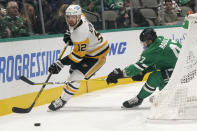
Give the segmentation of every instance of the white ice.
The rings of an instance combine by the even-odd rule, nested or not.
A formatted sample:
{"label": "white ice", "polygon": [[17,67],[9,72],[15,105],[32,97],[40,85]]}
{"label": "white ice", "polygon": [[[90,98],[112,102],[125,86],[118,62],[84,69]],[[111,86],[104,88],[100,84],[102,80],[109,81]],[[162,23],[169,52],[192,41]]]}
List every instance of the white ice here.
{"label": "white ice", "polygon": [[[121,109],[122,102],[131,98],[135,96],[141,88],[144,83],[134,83],[136,84],[125,85],[119,86],[98,91],[75,97],[72,98],[62,110],[55,112],[47,112],[47,105],[49,104],[34,108],[30,113],[24,114],[13,114],[1,117],[0,118],[0,131],[56,131],[172,131],[187,131],[192,131],[196,130],[197,126],[197,121],[150,121],[147,117],[149,114],[151,104],[146,99],[139,108],[131,110],[127,110]],[[41,126],[35,127],[33,123],[41,123]]]}

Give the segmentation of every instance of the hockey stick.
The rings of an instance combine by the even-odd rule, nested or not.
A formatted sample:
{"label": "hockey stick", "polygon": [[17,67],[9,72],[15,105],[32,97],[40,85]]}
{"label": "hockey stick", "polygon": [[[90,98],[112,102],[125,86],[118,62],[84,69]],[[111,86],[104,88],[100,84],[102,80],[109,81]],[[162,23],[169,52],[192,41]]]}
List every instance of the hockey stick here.
{"label": "hockey stick", "polygon": [[[32,85],[45,85],[43,84],[47,85],[60,84],[65,84],[69,82],[71,83],[76,81],[71,81],[57,82],[46,82],[40,83],[36,83],[30,80],[24,76],[21,76],[20,79],[26,83]],[[94,81],[103,81],[107,80],[104,78],[102,79],[91,79]],[[89,80],[84,80],[87,81]]]}
{"label": "hockey stick", "polygon": [[26,83],[32,85],[47,85],[60,84],[64,84],[67,82],[46,82],[40,83],[36,83],[30,80],[24,76],[21,76],[20,79]]}
{"label": "hockey stick", "polygon": [[[26,108],[14,107],[12,109],[13,112],[18,113],[29,113],[31,111],[39,97],[43,91],[46,85],[47,84],[43,84],[42,87],[37,95],[34,100],[30,107]],[[68,46],[68,44],[67,44],[62,51],[58,59],[60,60],[62,57]],[[50,73],[47,78],[45,82],[46,83],[47,83],[52,75],[52,73]]]}

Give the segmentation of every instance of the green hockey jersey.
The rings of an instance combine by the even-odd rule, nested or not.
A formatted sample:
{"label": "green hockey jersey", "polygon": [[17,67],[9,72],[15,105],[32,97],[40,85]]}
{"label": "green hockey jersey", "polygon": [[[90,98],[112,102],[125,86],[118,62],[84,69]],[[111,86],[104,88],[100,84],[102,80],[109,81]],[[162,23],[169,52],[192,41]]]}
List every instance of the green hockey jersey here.
{"label": "green hockey jersey", "polygon": [[159,36],[147,49],[143,51],[139,60],[134,64],[132,64],[124,69],[125,75],[128,75],[126,76],[131,77],[140,74],[140,72],[144,71],[149,72],[155,70],[160,70],[173,69],[175,66],[177,59],[179,53],[182,46],[181,44],[177,42],[170,39],[167,39],[162,36]]}

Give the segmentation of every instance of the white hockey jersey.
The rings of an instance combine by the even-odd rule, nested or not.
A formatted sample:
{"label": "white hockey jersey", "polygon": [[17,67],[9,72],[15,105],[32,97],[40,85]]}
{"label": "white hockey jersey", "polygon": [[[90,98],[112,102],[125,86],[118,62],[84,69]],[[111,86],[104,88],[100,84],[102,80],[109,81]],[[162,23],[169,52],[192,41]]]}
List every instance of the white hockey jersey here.
{"label": "white hockey jersey", "polygon": [[108,44],[107,40],[105,40],[103,36],[95,30],[93,25],[82,15],[81,17],[81,21],[80,22],[76,28],[71,28],[70,26],[71,39],[74,45],[74,47],[72,53],[68,55],[68,58],[76,63],[78,63],[84,58],[97,58],[102,57],[107,55],[110,49]]}

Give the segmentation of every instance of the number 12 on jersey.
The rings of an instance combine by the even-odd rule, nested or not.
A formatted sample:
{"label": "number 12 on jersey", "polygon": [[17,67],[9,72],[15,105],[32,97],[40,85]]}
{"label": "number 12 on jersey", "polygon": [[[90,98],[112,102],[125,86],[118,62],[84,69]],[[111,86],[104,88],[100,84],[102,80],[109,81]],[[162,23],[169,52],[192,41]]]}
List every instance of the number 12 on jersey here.
{"label": "number 12 on jersey", "polygon": [[85,51],[86,47],[86,44],[78,44],[78,51]]}

